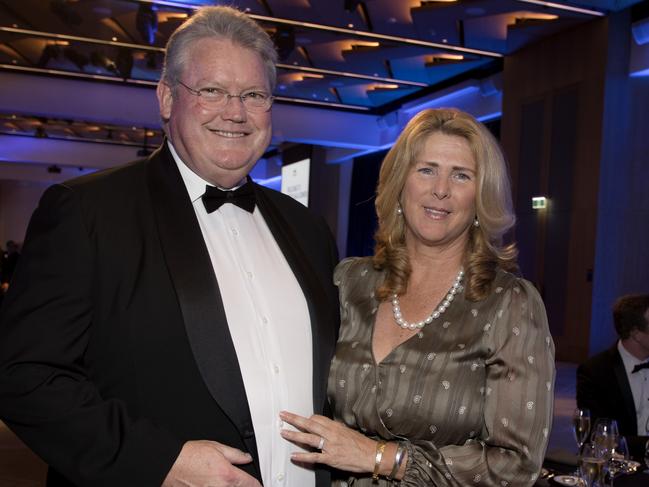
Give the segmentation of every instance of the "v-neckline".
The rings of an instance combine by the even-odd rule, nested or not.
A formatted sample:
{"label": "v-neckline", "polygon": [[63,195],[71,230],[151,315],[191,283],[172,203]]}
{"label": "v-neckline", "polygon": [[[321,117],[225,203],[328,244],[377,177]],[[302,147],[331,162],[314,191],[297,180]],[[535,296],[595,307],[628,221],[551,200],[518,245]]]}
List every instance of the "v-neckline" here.
{"label": "v-neckline", "polygon": [[[398,349],[411,340],[417,336],[423,330],[421,329],[412,335],[399,343],[391,349],[389,350],[387,354],[382,357],[380,361],[376,360],[374,345],[374,339],[376,327],[377,319],[379,313],[379,309],[381,304],[380,302],[377,311],[373,315],[371,322],[370,341],[370,352],[373,363],[375,367],[379,367],[386,359],[395,353],[397,349]],[[388,300],[386,304],[389,308],[390,302]]]}

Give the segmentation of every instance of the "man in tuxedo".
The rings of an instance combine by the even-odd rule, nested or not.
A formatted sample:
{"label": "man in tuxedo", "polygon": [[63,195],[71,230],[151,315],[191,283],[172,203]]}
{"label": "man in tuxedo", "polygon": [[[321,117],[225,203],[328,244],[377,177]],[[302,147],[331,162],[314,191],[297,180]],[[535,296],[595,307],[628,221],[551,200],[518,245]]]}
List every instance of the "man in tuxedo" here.
{"label": "man in tuxedo", "polygon": [[577,368],[577,404],[579,408],[590,409],[592,424],[599,418],[604,417],[617,420],[620,434],[625,436],[632,456],[642,462],[649,431],[649,295],[628,295],[618,299],[613,308],[614,325],[619,339],[612,347],[592,357]]}
{"label": "man in tuxedo", "polygon": [[289,461],[295,447],[280,437],[280,410],[298,410],[301,414],[326,413],[326,380],[338,329],[338,301],[331,275],[338,255],[324,220],[290,198],[255,184],[246,176],[269,144],[276,54],[270,37],[245,14],[228,7],[208,7],[201,9],[171,36],[157,93],[167,141],[147,159],[48,188],[30,222],[22,256],[0,316],[0,417],[49,465],[48,486],[243,486],[278,485],[294,487],[330,485],[328,472],[314,471]]}

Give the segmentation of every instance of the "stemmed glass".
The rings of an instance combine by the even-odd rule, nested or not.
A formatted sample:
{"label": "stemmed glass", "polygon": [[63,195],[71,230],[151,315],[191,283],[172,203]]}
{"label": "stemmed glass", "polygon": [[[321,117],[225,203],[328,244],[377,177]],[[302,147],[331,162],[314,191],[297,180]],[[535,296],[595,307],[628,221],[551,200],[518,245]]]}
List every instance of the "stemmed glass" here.
{"label": "stemmed glass", "polygon": [[586,487],[591,487],[594,485],[600,485],[603,478],[606,460],[602,449],[597,443],[594,442],[590,443],[584,443],[581,449],[579,461],[580,476],[586,483]]}
{"label": "stemmed glass", "polygon": [[[591,419],[589,409],[580,408],[576,408],[573,413],[572,420],[574,437],[578,447],[578,455],[579,455],[584,444],[589,435]],[[578,468],[574,475],[579,476],[579,470]]]}
{"label": "stemmed glass", "polygon": [[616,420],[612,420],[607,418],[598,418],[591,432],[590,442],[596,443],[603,448],[609,449],[613,448],[619,435],[619,432]]}
{"label": "stemmed glass", "polygon": [[614,444],[611,448],[604,452],[605,456],[607,459],[607,470],[610,480],[610,487],[613,487],[615,478],[627,469],[627,462],[629,459],[629,452],[626,440],[624,436],[618,436]]}

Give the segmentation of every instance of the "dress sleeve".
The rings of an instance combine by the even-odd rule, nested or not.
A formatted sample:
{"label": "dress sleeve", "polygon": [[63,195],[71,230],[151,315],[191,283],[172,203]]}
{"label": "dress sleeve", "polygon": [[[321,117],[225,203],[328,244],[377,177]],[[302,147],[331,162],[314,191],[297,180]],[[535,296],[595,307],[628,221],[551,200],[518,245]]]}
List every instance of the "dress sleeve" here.
{"label": "dress sleeve", "polygon": [[401,485],[409,487],[426,485],[453,486],[496,486],[500,487],[532,485],[536,480],[543,461],[552,420],[554,376],[554,345],[549,331],[545,309],[539,294],[529,282],[517,278],[508,289],[502,291],[503,297],[496,307],[488,342],[487,356],[485,361],[486,379],[484,390],[484,413],[482,430],[478,436],[460,445],[449,445],[438,447],[431,440],[408,443],[408,463]]}

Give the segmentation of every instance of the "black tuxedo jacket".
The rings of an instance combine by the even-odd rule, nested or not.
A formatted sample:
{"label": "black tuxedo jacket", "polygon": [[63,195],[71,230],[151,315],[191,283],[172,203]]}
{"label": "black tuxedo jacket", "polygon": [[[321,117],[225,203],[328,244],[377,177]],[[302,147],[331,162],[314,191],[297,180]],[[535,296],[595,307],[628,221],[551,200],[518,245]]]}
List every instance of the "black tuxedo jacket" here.
{"label": "black tuxedo jacket", "polygon": [[649,437],[637,435],[637,418],[634,400],[622,359],[615,344],[610,348],[592,357],[577,368],[577,405],[581,408],[588,408],[591,413],[591,425],[593,426],[598,418],[608,418],[617,420],[620,433],[626,437],[631,454],[635,459],[643,462],[644,446]]}
{"label": "black tuxedo jacket", "polygon": [[[22,258],[0,314],[0,416],[28,446],[51,466],[48,485],[109,486],[160,486],[186,440],[211,439],[250,452],[256,461],[242,468],[260,479],[255,437],[245,391],[219,291],[226,283],[218,283],[192,206],[175,162],[165,145],[148,158],[47,189],[29,225]],[[338,254],[324,220],[315,218],[306,208],[283,194],[255,185],[259,208],[300,284],[308,303],[313,337],[313,399],[316,412],[323,413],[326,401],[326,380],[338,330],[338,297],[331,278]],[[318,486],[329,485],[327,471],[317,471]]]}

